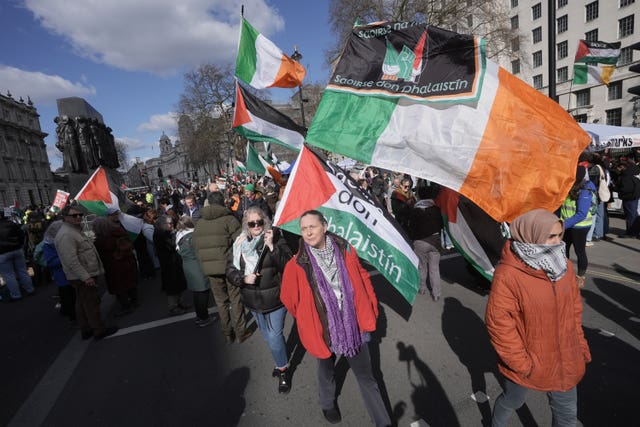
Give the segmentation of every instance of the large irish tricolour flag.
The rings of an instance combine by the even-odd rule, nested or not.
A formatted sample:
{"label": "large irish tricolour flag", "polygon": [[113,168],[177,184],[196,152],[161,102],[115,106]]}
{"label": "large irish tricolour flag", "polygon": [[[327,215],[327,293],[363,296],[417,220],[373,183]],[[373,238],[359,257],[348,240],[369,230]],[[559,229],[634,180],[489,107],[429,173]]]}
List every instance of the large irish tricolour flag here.
{"label": "large irish tricolour flag", "polygon": [[498,221],[508,221],[533,208],[557,209],[573,183],[578,155],[588,145],[590,138],[561,106],[486,58],[482,39],[423,25],[403,22],[388,22],[354,28],[327,88],[305,140],[312,145],[379,167],[403,172],[437,182],[466,196]]}
{"label": "large irish tricolour flag", "polygon": [[316,209],[322,212],[329,224],[328,230],[346,239],[356,250],[359,256],[368,262],[380,272],[399,292],[409,303],[413,303],[420,284],[418,269],[418,259],[412,249],[411,245],[405,238],[399,226],[386,210],[376,205],[369,196],[359,190],[358,184],[339,167],[322,159],[308,148],[303,147],[298,157],[275,215],[273,224],[300,235],[298,219],[307,210]]}
{"label": "large irish tricolour flag", "polygon": [[235,74],[238,78],[257,89],[276,87],[290,88],[300,86],[305,76],[306,72],[303,66],[286,55],[272,42],[261,34],[242,17],[241,32]]}

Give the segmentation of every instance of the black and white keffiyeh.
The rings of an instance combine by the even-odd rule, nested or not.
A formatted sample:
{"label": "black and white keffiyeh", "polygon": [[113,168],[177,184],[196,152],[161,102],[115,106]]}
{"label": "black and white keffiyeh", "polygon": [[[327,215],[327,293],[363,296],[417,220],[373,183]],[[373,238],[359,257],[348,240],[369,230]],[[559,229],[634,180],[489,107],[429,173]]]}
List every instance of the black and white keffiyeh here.
{"label": "black and white keffiyeh", "polygon": [[511,246],[514,253],[528,266],[537,270],[543,270],[552,282],[556,282],[564,276],[567,270],[567,265],[566,248],[564,242],[557,244],[535,244],[512,241]]}

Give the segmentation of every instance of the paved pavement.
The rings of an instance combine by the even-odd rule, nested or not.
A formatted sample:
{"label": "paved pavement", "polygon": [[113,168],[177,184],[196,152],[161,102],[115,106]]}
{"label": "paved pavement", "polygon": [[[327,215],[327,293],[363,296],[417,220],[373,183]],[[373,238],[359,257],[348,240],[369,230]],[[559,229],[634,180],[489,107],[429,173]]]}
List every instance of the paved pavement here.
{"label": "paved pavement", "polygon": [[[102,305],[110,321],[122,327],[119,334],[99,342],[80,340],[78,332],[69,328],[54,308],[56,288],[52,285],[37,288],[37,295],[17,303],[0,303],[0,324],[2,328],[2,362],[0,373],[0,425],[19,426],[238,426],[326,425],[317,404],[315,360],[298,347],[291,317],[286,322],[293,366],[292,393],[278,396],[276,380],[270,376],[273,365],[270,354],[258,332],[243,344],[225,345],[218,323],[200,329],[193,324],[193,313],[168,318],[165,298],[156,279],[141,282],[142,307],[133,314],[119,318],[112,318],[113,298],[105,294]],[[387,407],[397,425],[408,426],[420,421],[432,426],[481,426],[490,416],[490,408],[500,391],[495,354],[489,343],[483,321],[486,298],[484,284],[467,270],[462,259],[453,253],[442,260],[443,298],[438,304],[421,295],[411,308],[379,275],[372,275],[382,308],[377,332],[370,346],[374,367],[381,384]],[[584,291],[584,326],[594,359],[579,387],[579,420],[584,426],[625,426],[637,418],[635,403],[640,373],[640,239],[616,239],[612,242],[599,242],[589,249],[590,265]],[[345,426],[370,425],[355,379],[343,362],[338,364],[339,404]],[[550,425],[551,419],[545,395],[531,392],[526,406],[511,421],[512,426]],[[613,235],[623,226],[620,218],[613,218]]]}

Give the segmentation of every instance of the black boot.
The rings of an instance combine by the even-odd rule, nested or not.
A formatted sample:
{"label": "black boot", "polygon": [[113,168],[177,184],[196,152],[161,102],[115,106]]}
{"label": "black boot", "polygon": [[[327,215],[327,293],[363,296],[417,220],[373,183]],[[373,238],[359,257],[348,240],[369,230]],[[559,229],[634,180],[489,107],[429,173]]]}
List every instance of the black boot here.
{"label": "black boot", "polygon": [[282,394],[288,394],[290,391],[291,387],[288,373],[288,369],[283,370],[285,371],[279,371],[278,378],[279,376],[278,383],[278,392]]}

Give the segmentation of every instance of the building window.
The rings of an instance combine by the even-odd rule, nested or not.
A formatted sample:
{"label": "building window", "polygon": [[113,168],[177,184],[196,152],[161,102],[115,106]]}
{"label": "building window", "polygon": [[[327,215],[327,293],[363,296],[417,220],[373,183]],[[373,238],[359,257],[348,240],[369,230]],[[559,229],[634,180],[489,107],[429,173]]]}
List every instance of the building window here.
{"label": "building window", "polygon": [[541,3],[538,3],[532,7],[532,14],[533,20],[536,20],[540,18],[541,16]]}
{"label": "building window", "polygon": [[599,8],[598,1],[593,1],[595,2],[590,3],[585,6],[586,20],[586,22],[588,22],[598,18],[599,10]]}
{"label": "building window", "polygon": [[576,96],[576,103],[577,107],[582,107],[590,105],[590,89],[586,89],[584,90],[575,92]]}
{"label": "building window", "polygon": [[610,101],[615,100],[622,99],[622,82],[621,80],[619,81],[611,82],[608,86],[608,100]]}
{"label": "building window", "polygon": [[515,75],[520,73],[520,60],[518,59],[516,60],[511,61],[512,73],[513,74]]}
{"label": "building window", "polygon": [[557,5],[557,7],[558,9],[563,7],[567,5],[568,4],[568,0],[558,0]]}
{"label": "building window", "polygon": [[511,40],[511,48],[513,52],[518,52],[520,47],[519,38],[520,37],[516,37]]}
{"label": "building window", "polygon": [[543,84],[543,77],[540,73],[540,75],[537,75],[533,76],[533,86],[535,89],[539,89],[542,88]]}
{"label": "building window", "polygon": [[619,38],[622,38],[634,34],[634,15],[630,15],[626,17],[619,20]]}
{"label": "building window", "polygon": [[599,41],[598,40],[598,29],[594,29],[585,33],[585,40],[589,42]]}
{"label": "building window", "polygon": [[621,49],[621,52],[616,66],[620,66],[628,64],[632,62],[633,62],[633,51],[630,47],[626,47]]}
{"label": "building window", "polygon": [[518,29],[519,27],[519,22],[518,15],[516,15],[510,18],[511,22],[511,29],[514,30]]}
{"label": "building window", "polygon": [[542,30],[541,26],[536,28],[532,30],[532,35],[533,43],[537,43],[542,41]]}
{"label": "building window", "polygon": [[557,44],[557,59],[561,59],[567,57],[568,55],[568,41],[564,41]]}
{"label": "building window", "polygon": [[568,15],[564,15],[557,19],[557,34],[562,33],[567,31],[568,29]]}
{"label": "building window", "polygon": [[511,0],[511,8],[514,8],[518,6],[518,0]]}
{"label": "building window", "polygon": [[578,114],[573,116],[576,122],[579,123],[587,123],[587,114]]}
{"label": "building window", "polygon": [[559,83],[566,82],[568,79],[568,67],[566,66],[558,69],[557,70],[557,80]]}
{"label": "building window", "polygon": [[620,108],[615,108],[617,109],[606,110],[606,124],[608,125],[617,126],[621,126],[622,109]]}
{"label": "building window", "polygon": [[[621,8],[632,4],[636,1],[634,0],[620,0],[619,7]],[[513,2],[513,0],[512,0],[512,4]]]}
{"label": "building window", "polygon": [[542,51],[537,51],[532,54],[533,63],[533,67],[536,68],[542,66]]}

